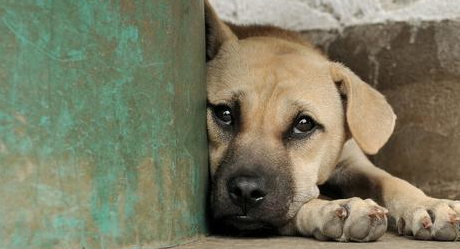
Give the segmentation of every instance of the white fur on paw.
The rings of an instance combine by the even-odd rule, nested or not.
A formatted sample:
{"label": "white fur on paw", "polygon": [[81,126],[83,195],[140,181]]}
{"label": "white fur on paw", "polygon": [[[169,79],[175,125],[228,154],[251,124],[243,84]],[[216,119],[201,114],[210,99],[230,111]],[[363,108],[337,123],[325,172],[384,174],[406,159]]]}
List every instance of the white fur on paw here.
{"label": "white fur on paw", "polygon": [[412,236],[417,239],[426,240],[455,241],[460,240],[460,201],[456,201],[436,199],[427,199],[417,203],[413,203],[408,206],[401,207],[405,209],[400,212],[396,209],[394,214],[390,214],[395,217],[398,233],[402,235]]}
{"label": "white fur on paw", "polygon": [[324,240],[330,239],[340,241],[354,241],[363,242],[374,241],[383,236],[387,229],[387,219],[386,214],[388,211],[384,208],[379,206],[373,201],[369,199],[363,200],[359,198],[350,198],[352,199],[332,201],[326,206],[324,208],[321,215],[325,218],[322,226],[315,230],[313,234],[317,239]]}

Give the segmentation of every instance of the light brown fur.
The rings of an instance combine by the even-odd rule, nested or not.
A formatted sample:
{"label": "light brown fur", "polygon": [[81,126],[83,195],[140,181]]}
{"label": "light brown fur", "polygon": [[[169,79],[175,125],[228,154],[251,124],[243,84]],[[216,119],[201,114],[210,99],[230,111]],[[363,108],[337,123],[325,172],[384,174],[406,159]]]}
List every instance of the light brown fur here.
{"label": "light brown fur", "polygon": [[[295,33],[271,27],[241,27],[233,25],[226,26],[207,3],[208,47],[207,95],[210,106],[226,105],[233,106],[237,103],[239,111],[239,124],[232,132],[224,131],[216,122],[212,107],[208,108],[208,130],[211,172],[214,182],[219,182],[219,194],[214,195],[213,201],[218,203],[226,198],[223,183],[214,178],[231,173],[227,167],[249,168],[241,164],[251,164],[255,161],[270,164],[266,159],[277,162],[272,168],[291,176],[292,182],[292,198],[288,198],[284,216],[277,216],[276,222],[278,230],[284,234],[301,234],[318,238],[342,241],[374,241],[384,234],[387,226],[386,209],[378,205],[384,205],[396,222],[401,233],[425,239],[455,240],[459,234],[460,202],[434,199],[426,196],[422,191],[374,166],[363,153],[374,154],[386,143],[393,130],[396,117],[384,97],[343,65],[330,61],[316,49]],[[323,126],[321,130],[313,132],[307,139],[294,140],[283,136],[298,113],[307,114]],[[341,189],[342,197],[352,198],[329,201],[319,199],[319,184]],[[238,157],[237,153],[249,153],[245,159]],[[373,198],[378,204],[371,200],[350,197]],[[228,203],[216,207],[229,207]],[[229,173],[222,173],[223,166]],[[358,189],[367,185],[367,190]]]}

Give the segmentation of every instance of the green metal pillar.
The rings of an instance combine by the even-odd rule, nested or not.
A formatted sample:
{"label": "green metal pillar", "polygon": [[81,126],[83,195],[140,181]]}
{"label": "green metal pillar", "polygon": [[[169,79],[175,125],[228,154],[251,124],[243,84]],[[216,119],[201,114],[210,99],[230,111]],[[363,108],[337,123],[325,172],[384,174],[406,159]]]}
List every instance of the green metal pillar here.
{"label": "green metal pillar", "polygon": [[203,5],[201,0],[0,0],[0,248],[16,249],[65,248],[155,248],[190,241],[205,232],[205,200],[207,171],[205,67]]}

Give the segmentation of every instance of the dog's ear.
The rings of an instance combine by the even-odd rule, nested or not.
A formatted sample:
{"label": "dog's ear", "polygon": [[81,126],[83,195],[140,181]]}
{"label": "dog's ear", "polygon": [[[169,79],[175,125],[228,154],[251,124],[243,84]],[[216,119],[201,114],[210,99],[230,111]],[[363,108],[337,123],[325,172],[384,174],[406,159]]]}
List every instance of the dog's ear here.
{"label": "dog's ear", "polygon": [[382,146],[386,143],[393,131],[395,125],[396,117],[391,107],[383,95],[364,82],[355,74],[349,69],[338,63],[332,63],[331,68],[332,78],[336,83],[340,93],[345,99],[346,103],[346,118],[349,130],[352,136],[363,151],[368,154],[376,154]]}
{"label": "dog's ear", "polygon": [[206,39],[206,57],[207,61],[212,60],[218,52],[220,48],[225,42],[233,39],[237,39],[236,35],[232,32],[230,28],[221,20],[219,18],[214,10],[207,0],[205,0],[205,17]]}

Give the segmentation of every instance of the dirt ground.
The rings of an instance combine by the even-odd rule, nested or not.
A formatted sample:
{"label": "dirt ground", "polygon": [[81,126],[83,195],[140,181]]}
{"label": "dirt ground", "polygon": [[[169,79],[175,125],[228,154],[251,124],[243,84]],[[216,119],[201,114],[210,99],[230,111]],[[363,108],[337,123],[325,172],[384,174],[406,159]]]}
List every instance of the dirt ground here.
{"label": "dirt ground", "polygon": [[214,236],[206,237],[198,241],[183,245],[172,247],[175,249],[221,249],[240,248],[263,249],[288,248],[289,249],[304,249],[308,248],[323,249],[368,249],[393,249],[397,248],[410,249],[434,249],[438,248],[447,249],[453,248],[460,249],[460,241],[454,242],[444,242],[424,241],[414,240],[410,238],[397,236],[391,233],[387,233],[376,242],[368,243],[352,243],[324,242],[315,240],[310,238],[292,237],[253,238],[234,238],[218,237]]}

